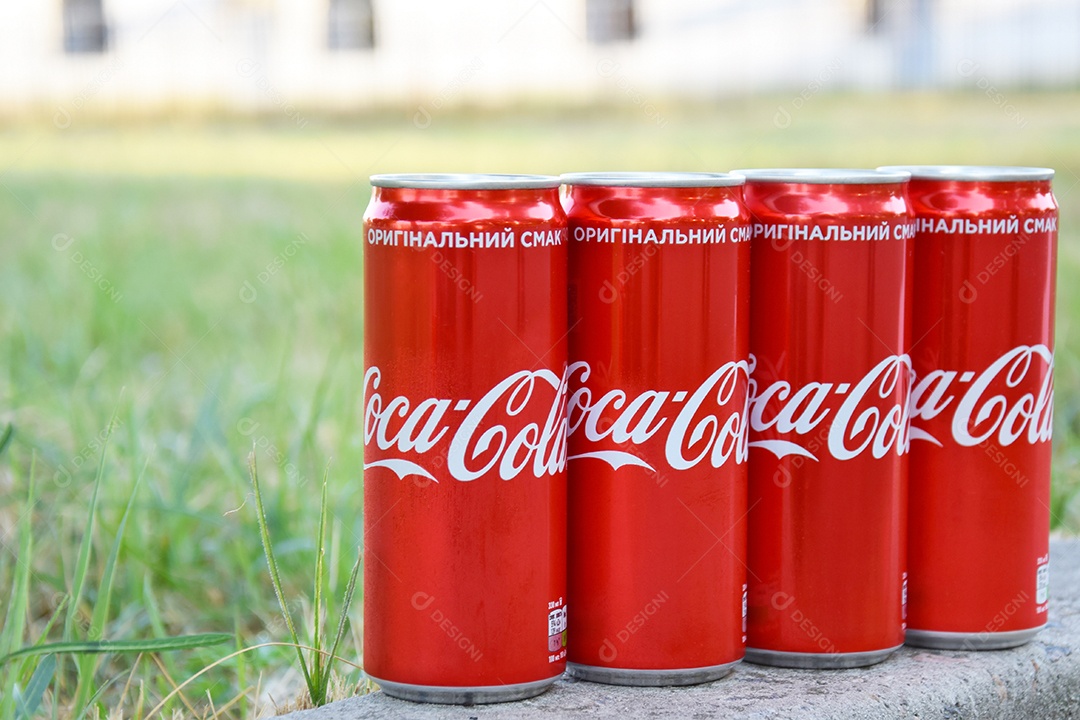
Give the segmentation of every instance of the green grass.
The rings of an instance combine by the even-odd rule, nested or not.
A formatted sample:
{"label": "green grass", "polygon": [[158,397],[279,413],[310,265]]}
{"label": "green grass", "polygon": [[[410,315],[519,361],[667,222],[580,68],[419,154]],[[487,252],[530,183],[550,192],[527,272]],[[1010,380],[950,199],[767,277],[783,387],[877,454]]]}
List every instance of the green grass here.
{"label": "green grass", "polygon": [[289,602],[285,596],[275,555],[267,528],[266,513],[258,477],[256,456],[253,452],[249,457],[249,472],[253,487],[261,541],[267,562],[270,578],[302,672],[311,704],[317,707],[326,704],[330,700],[329,689],[334,673],[334,663],[339,660],[338,651],[348,625],[348,615],[362,563],[362,558],[359,552],[349,577],[338,615],[337,629],[332,643],[327,644],[329,637],[325,627],[331,612],[330,603],[324,603],[326,526],[328,514],[328,467],[321,485],[318,530],[316,536],[314,581],[313,586],[313,623],[310,649],[305,653],[303,644],[298,635]]}
{"label": "green grass", "polygon": [[[1075,94],[1013,94],[1009,99],[1027,121],[1021,128],[983,94],[894,96],[818,95],[794,112],[791,97],[739,99],[713,105],[673,105],[657,99],[664,127],[633,108],[437,113],[427,130],[412,125],[411,114],[310,122],[304,131],[225,123],[100,126],[76,116],[66,132],[30,122],[0,129],[0,605],[8,618],[0,632],[0,655],[47,638],[113,641],[225,631],[235,645],[136,655],[107,653],[90,661],[60,657],[38,712],[62,717],[77,698],[139,718],[201,670],[237,649],[289,638],[267,572],[245,463],[253,444],[258,455],[261,488],[282,582],[298,627],[311,627],[321,471],[332,457],[325,567],[327,597],[342,598],[360,539],[361,215],[367,200],[366,176],[372,172],[434,170],[555,172],[594,169],[723,169],[760,165],[855,165],[913,162],[1023,163],[1055,166],[1061,221],[1054,507],[1055,527],[1080,530],[1080,334],[1073,326],[1080,311],[1080,97]],[[158,714],[246,716],[295,699],[302,689],[294,648],[271,646],[237,655],[190,681]],[[354,661],[360,656],[360,597],[339,654]],[[0,679],[26,690],[43,660],[34,656]],[[772,121],[780,104],[791,110],[791,126],[781,130]],[[38,457],[32,501],[29,486],[34,455]],[[2,440],[8,422],[16,428],[9,442]]]}

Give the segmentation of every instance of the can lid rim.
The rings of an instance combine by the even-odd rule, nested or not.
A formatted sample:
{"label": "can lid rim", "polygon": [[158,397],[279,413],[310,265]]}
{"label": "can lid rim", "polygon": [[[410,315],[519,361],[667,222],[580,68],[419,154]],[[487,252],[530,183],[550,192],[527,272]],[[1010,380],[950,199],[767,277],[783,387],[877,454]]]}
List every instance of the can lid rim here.
{"label": "can lid rim", "polygon": [[559,187],[559,177],[551,175],[485,173],[395,173],[391,174],[377,174],[370,177],[372,187],[391,188],[465,190],[551,189]]}
{"label": "can lid rim", "polygon": [[910,173],[912,178],[935,180],[1005,182],[1010,181],[1030,181],[1051,180],[1056,172],[1050,168],[1030,166],[986,166],[964,165],[899,165],[897,166],[882,166],[877,170],[888,171],[905,171]]}
{"label": "can lid rim", "polygon": [[877,169],[833,168],[749,168],[730,171],[733,173],[744,176],[748,181],[805,184],[879,184],[902,183],[910,180],[910,172],[896,170],[884,171]]}
{"label": "can lid rim", "polygon": [[559,177],[563,185],[572,185],[612,187],[661,188],[712,187],[729,187],[743,185],[746,179],[739,175],[716,172],[642,171],[599,171],[597,172],[584,172],[564,173]]}

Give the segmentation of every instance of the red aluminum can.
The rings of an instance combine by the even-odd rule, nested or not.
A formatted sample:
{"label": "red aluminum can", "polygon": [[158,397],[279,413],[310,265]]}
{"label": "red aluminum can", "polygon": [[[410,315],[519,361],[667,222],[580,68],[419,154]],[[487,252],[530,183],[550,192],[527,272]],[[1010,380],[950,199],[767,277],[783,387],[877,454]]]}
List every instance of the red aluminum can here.
{"label": "red aluminum can", "polygon": [[1051,187],[1053,171],[1045,168],[918,166],[899,168],[912,172],[909,199],[917,221],[913,297],[912,358],[917,380],[912,395],[911,423],[908,644],[945,649],[999,649],[1027,643],[1047,621],[1057,208]]}
{"label": "red aluminum can", "polygon": [[364,670],[387,694],[415,701],[450,703],[500,702],[538,695],[555,681],[565,669],[566,617],[566,221],[555,177],[512,175],[375,175],[371,201],[365,213],[364,274]]}
{"label": "red aluminum can", "polygon": [[913,375],[906,350],[908,326],[904,297],[909,274],[911,221],[905,199],[906,173],[832,169],[736,170],[747,177],[743,195],[753,218],[750,347],[754,362],[750,416],[748,661],[788,667],[839,668],[863,666],[882,661],[903,643],[908,403]]}
{"label": "red aluminum can", "polygon": [[562,176],[570,231],[569,510],[569,592],[575,605],[569,672],[580,679],[624,685],[686,685],[723,678],[744,655],[746,460],[746,421],[748,404],[749,218],[740,198],[741,177],[712,173],[580,173]]}

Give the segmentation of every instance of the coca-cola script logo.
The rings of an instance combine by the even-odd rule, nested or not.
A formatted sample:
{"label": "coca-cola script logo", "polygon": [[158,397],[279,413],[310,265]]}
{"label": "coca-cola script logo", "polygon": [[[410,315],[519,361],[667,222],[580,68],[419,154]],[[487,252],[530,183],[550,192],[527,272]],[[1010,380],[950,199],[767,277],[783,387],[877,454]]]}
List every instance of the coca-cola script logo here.
{"label": "coca-cola script logo", "polygon": [[900,456],[909,450],[909,400],[913,379],[911,359],[906,355],[890,355],[879,362],[856,383],[809,382],[795,390],[788,381],[779,380],[759,388],[756,379],[751,382],[750,425],[752,439],[748,446],[767,450],[779,458],[794,455],[819,460],[807,446],[821,444],[807,439],[816,431],[827,432],[826,445],[831,456],[839,460],[849,460],[867,452],[879,460],[892,451]]}
{"label": "coca-cola script logo", "polygon": [[[1003,354],[980,373],[934,370],[915,381],[909,356],[890,354],[854,383],[809,382],[796,388],[783,379],[760,385],[754,357],[723,364],[691,390],[645,390],[632,397],[622,389],[596,390],[586,385],[593,371],[587,362],[570,363],[561,377],[550,370],[517,371],[496,384],[477,401],[433,397],[416,402],[401,394],[385,400],[380,391],[383,371],[373,366],[365,372],[364,446],[375,445],[379,458],[365,463],[365,469],[387,468],[401,478],[415,475],[437,483],[437,478],[419,462],[440,445],[449,477],[467,483],[495,470],[504,481],[526,473],[538,478],[564,471],[569,460],[596,459],[616,469],[634,465],[656,473],[659,453],[644,458],[632,451],[660,436],[663,440],[663,461],[672,470],[685,470],[706,463],[714,468],[747,461],[748,448],[761,448],[780,458],[795,455],[818,461],[814,451],[823,446],[836,460],[849,460],[867,453],[877,459],[906,453],[913,438],[941,446],[941,441],[918,423],[939,424],[952,412],[949,424],[953,440],[961,446],[974,446],[993,438],[1001,448],[1023,439],[1032,444],[1049,441],[1052,433],[1053,353],[1046,345],[1021,345]],[[576,454],[568,455],[568,438],[573,442]]]}
{"label": "coca-cola script logo", "polygon": [[[1033,444],[1051,441],[1053,419],[1053,353],[1045,344],[1018,346],[1004,353],[979,374],[972,371],[933,370],[920,377],[911,397],[911,439],[926,441],[941,447],[942,441],[922,425],[947,423],[952,439],[961,446],[971,447],[993,439],[999,447],[1006,447],[1020,440]],[[948,410],[952,412],[951,418],[941,415]]]}
{"label": "coca-cola script logo", "polygon": [[[538,478],[565,470],[568,460],[595,459],[617,469],[632,465],[656,473],[658,460],[676,472],[705,464],[714,468],[746,462],[749,448],[758,447],[781,457],[796,455],[813,459],[817,443],[808,437],[820,428],[827,428],[829,454],[843,461],[867,452],[879,459],[889,452],[905,453],[908,446],[908,396],[911,384],[911,366],[907,355],[886,357],[856,383],[808,383],[794,390],[787,381],[776,381],[758,390],[754,357],[722,364],[692,389],[641,391],[632,397],[622,389],[599,390],[588,385],[593,370],[587,362],[572,362],[561,377],[549,370],[517,371],[496,384],[478,400],[431,397],[417,402],[401,394],[387,399],[381,394],[382,370],[373,366],[365,372],[364,444],[369,449],[364,469],[387,468],[401,478],[415,476],[438,482],[431,469],[436,462],[455,480],[469,482],[493,471],[506,481],[525,473]],[[663,453],[640,453],[640,447],[661,438]],[[568,455],[567,442],[573,442],[574,454]],[[437,456],[421,465],[424,455]]]}
{"label": "coca-cola script logo", "polygon": [[[382,467],[391,470],[401,479],[413,474],[438,483],[430,471],[405,455],[420,459],[450,434],[445,464],[450,477],[468,483],[496,469],[502,480],[510,480],[526,472],[538,478],[565,470],[566,464],[566,416],[567,374],[562,377],[547,369],[515,372],[496,384],[477,401],[429,398],[417,403],[400,394],[385,401],[379,390],[383,372],[377,366],[366,369],[365,375],[364,448],[374,443],[380,454],[396,454],[400,457],[384,457],[364,464],[365,470]],[[545,411],[546,416],[542,424],[536,421]]]}
{"label": "coca-cola script logo", "polygon": [[[752,359],[722,364],[692,391],[682,390],[675,391],[645,390],[632,399],[622,389],[611,389],[601,394],[585,386],[592,372],[588,362],[573,362],[568,370],[575,388],[568,402],[568,429],[575,452],[569,460],[592,458],[603,461],[615,469],[628,465],[640,466],[656,473],[656,468],[639,456],[622,448],[640,446],[664,430],[664,460],[674,470],[686,470],[705,462],[717,469],[730,459],[737,463],[745,462],[747,453],[750,376],[754,365]],[[600,449],[576,452],[581,447],[596,446]]]}

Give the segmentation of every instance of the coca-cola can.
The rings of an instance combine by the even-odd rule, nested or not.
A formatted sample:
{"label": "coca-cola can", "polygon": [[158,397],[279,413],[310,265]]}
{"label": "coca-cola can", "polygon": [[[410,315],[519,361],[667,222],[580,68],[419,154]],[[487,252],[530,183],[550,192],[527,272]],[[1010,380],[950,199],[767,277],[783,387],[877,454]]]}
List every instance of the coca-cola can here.
{"label": "coca-cola can", "polygon": [[569,592],[575,606],[568,672],[580,679],[623,685],[687,685],[723,678],[744,655],[747,415],[749,399],[749,218],[741,200],[742,178],[718,173],[577,173],[562,176],[570,231],[569,502]]}
{"label": "coca-cola can", "polygon": [[753,363],[749,440],[748,660],[760,664],[806,668],[862,667],[884,660],[903,643],[909,398],[912,380],[905,299],[913,228],[905,198],[906,173],[837,169],[760,169],[735,171],[746,176],[744,198],[753,218],[750,347]]}
{"label": "coca-cola can", "polygon": [[515,700],[540,694],[564,672],[566,660],[566,220],[553,175],[373,175],[373,195],[364,216],[364,656],[365,672],[389,695],[421,702],[480,703]]}
{"label": "coca-cola can", "polygon": [[908,645],[947,649],[997,649],[1022,645],[1047,623],[1057,210],[1051,187],[1054,171],[1046,168],[1002,167],[913,166],[898,168],[912,173],[908,196],[917,222],[913,294],[912,360],[916,375],[911,414]]}

